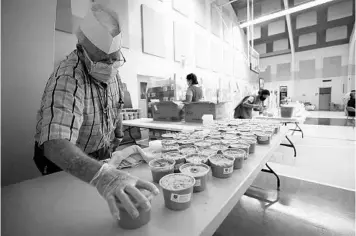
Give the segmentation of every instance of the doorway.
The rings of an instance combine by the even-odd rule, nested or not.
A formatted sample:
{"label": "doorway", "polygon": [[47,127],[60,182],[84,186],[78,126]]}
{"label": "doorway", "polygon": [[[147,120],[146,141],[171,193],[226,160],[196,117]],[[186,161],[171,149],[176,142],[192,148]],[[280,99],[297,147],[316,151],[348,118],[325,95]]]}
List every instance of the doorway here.
{"label": "doorway", "polygon": [[[147,118],[148,116],[148,111],[147,94],[147,90],[149,82],[150,77],[148,76],[137,75],[137,84],[138,88],[137,88],[139,92],[138,93],[138,107],[141,111],[141,118]],[[143,129],[142,128],[141,133],[143,139],[148,139],[149,135],[149,133],[147,129]]]}
{"label": "doorway", "polygon": [[330,110],[331,98],[331,87],[326,87],[328,88],[319,88],[319,110],[328,111]]}

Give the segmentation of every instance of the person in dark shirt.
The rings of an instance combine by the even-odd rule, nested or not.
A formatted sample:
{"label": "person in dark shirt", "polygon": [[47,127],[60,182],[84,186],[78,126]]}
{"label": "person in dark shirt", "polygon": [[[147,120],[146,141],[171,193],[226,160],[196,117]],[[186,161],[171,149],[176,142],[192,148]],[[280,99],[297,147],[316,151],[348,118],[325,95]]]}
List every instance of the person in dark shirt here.
{"label": "person in dark shirt", "polygon": [[203,91],[201,86],[199,86],[197,77],[195,74],[191,73],[192,74],[188,74],[186,78],[188,86],[189,86],[186,93],[186,98],[185,102],[199,102],[203,97]]}
{"label": "person in dark shirt", "polygon": [[353,90],[350,94],[350,99],[347,104],[347,109],[349,117],[350,116],[355,117],[355,91]]}
{"label": "person in dark shirt", "polygon": [[234,118],[237,119],[251,119],[252,117],[252,109],[260,111],[264,110],[263,109],[263,101],[269,97],[270,96],[270,92],[268,90],[264,89],[264,90],[259,91],[258,95],[252,95],[244,97],[234,110]]}

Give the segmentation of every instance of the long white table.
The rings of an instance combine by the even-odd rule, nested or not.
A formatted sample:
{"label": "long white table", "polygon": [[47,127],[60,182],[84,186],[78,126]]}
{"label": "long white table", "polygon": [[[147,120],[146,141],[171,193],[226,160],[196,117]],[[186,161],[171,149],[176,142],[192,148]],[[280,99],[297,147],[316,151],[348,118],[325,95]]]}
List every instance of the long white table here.
{"label": "long white table", "polygon": [[[16,236],[20,235],[33,236],[47,235],[56,236],[70,235],[81,236],[115,236],[120,235],[135,236],[139,235],[152,236],[164,236],[187,235],[191,236],[204,235],[212,235],[256,178],[286,134],[287,129],[283,128],[279,134],[274,136],[269,146],[257,145],[255,154],[251,155],[244,164],[243,169],[235,171],[230,179],[219,179],[209,176],[207,188],[204,192],[194,194],[191,207],[184,211],[171,211],[165,207],[162,192],[152,201],[152,211],[151,220],[148,224],[137,230],[122,230],[112,218],[105,201],[100,197],[95,188],[63,172],[58,173],[2,188],[2,236]],[[151,172],[146,164],[129,170],[132,174],[152,182]]]}

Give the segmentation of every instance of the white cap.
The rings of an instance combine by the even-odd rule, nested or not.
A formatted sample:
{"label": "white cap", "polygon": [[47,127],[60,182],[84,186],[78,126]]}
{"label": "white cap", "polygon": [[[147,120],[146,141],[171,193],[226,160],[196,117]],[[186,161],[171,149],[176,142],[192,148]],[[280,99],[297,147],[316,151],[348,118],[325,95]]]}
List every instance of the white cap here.
{"label": "white cap", "polygon": [[121,33],[117,13],[96,3],[94,3],[81,23],[80,28],[84,35],[99,49],[108,54],[118,51],[121,47]]}

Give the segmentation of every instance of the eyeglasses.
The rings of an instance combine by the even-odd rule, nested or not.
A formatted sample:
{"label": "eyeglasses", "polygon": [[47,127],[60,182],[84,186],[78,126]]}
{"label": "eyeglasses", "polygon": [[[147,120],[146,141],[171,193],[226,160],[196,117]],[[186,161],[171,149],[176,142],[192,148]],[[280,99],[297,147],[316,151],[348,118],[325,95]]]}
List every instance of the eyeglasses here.
{"label": "eyeglasses", "polygon": [[92,61],[88,54],[84,48],[82,48],[84,53],[86,57],[94,67],[98,67],[96,66],[103,68],[107,67],[111,67],[111,66],[115,68],[116,69],[123,66],[126,62],[126,60],[120,48],[119,54],[120,52],[120,57],[119,59],[114,61],[115,62],[110,63],[103,61],[96,62]]}

